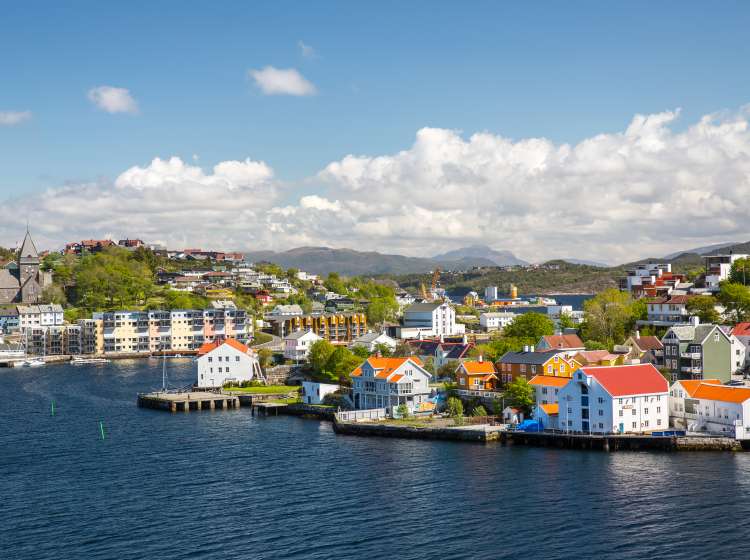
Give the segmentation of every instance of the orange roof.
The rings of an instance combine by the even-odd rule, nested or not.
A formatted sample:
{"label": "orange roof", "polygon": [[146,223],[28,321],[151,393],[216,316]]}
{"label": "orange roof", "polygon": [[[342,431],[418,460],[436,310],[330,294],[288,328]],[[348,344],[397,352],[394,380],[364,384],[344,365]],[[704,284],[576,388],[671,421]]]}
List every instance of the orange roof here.
{"label": "orange roof", "polygon": [[721,385],[721,381],[717,379],[705,379],[703,380],[680,380],[679,382],[691,398],[695,393],[695,392],[702,383],[717,385]]}
{"label": "orange roof", "polygon": [[705,383],[701,383],[692,396],[696,398],[735,403],[742,403],[750,398],[750,388],[740,387],[734,387]]}
{"label": "orange roof", "polygon": [[[409,361],[419,366],[423,366],[420,358],[412,357],[385,358],[381,357],[370,357],[365,361],[370,364],[376,372],[375,377],[381,379],[386,379],[397,369],[406,362]],[[356,377],[361,376],[362,372],[362,366],[358,366],[351,374],[351,376]],[[399,375],[398,379],[393,378],[396,381],[401,378]]]}
{"label": "orange roof", "polygon": [[201,356],[206,354],[225,344],[227,344],[243,353],[247,353],[250,349],[245,345],[232,338],[228,338],[223,340],[215,340],[214,342],[208,343],[203,344],[198,350],[197,355]]}
{"label": "orange roof", "polygon": [[545,413],[549,415],[554,415],[559,413],[559,405],[560,404],[557,403],[553,404],[541,404],[540,406]]}
{"label": "orange roof", "polygon": [[552,376],[536,375],[529,381],[529,385],[540,386],[564,387],[570,380],[570,378]]}
{"label": "orange roof", "polygon": [[461,364],[468,374],[488,374],[496,372],[494,365],[491,361],[476,361],[472,360],[470,361],[465,361]]}

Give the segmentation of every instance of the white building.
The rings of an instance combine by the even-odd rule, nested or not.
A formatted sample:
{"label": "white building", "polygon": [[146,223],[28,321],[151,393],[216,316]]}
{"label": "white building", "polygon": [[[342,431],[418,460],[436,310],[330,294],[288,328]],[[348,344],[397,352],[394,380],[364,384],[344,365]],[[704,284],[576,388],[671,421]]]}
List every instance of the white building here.
{"label": "white building", "polygon": [[40,305],[17,305],[19,324],[20,329],[37,327],[60,326],[64,324],[64,315],[62,306],[58,304],[44,304]]}
{"label": "white building", "polygon": [[450,336],[463,335],[465,331],[465,325],[456,323],[455,309],[447,302],[432,302],[428,303],[421,303],[412,305],[405,309],[404,314],[403,325],[400,330],[401,334],[400,338],[414,338],[436,336]]}
{"label": "white building", "polygon": [[309,355],[311,346],[316,342],[323,339],[311,330],[303,331],[299,330],[291,333],[284,338],[284,358],[297,361],[306,360]]}
{"label": "white building", "polygon": [[393,352],[397,345],[397,341],[384,333],[369,332],[353,340],[351,347],[363,346],[371,353],[375,351],[379,345],[383,345]]}
{"label": "white building", "polygon": [[429,382],[432,377],[430,373],[423,368],[420,360],[413,357],[390,358],[370,357],[359,367],[352,372],[352,391],[355,408],[360,409],[389,408],[405,404],[411,410],[418,408],[421,403],[426,401],[430,394]]}
{"label": "white building", "polygon": [[224,340],[205,344],[198,350],[197,367],[197,386],[203,388],[215,388],[220,387],[229,382],[238,383],[256,380],[263,381],[264,377],[256,353],[245,345],[233,339],[229,338]]}
{"label": "white building", "polygon": [[734,337],[739,343],[743,345],[745,352],[745,365],[750,367],[750,322],[746,322],[744,323],[739,323],[733,328],[732,333]]}
{"label": "white building", "polygon": [[486,331],[490,331],[499,330],[504,328],[511,324],[516,317],[516,313],[506,312],[488,312],[480,314],[479,320],[481,328]]}
{"label": "white building", "polygon": [[729,278],[731,271],[732,264],[737,260],[747,258],[748,254],[732,253],[727,254],[711,255],[704,256],[706,263],[706,269],[705,282],[706,288],[710,291],[715,292],[719,292],[719,283]]}
{"label": "white building", "polygon": [[577,370],[572,378],[559,392],[559,427],[566,430],[588,433],[644,433],[667,429],[669,425],[669,390],[668,383],[658,370],[650,363],[608,367],[584,367]]}
{"label": "white building", "polygon": [[717,379],[713,379],[697,380],[689,379],[674,382],[670,388],[669,403],[670,425],[678,429],[688,429],[688,423],[694,422],[697,418],[697,412],[694,405],[690,402],[693,398],[695,392],[702,383],[706,384],[721,385],[721,381]]}
{"label": "white building", "polygon": [[484,292],[484,296],[485,302],[489,303],[498,300],[498,286],[487,286]]}
{"label": "white building", "polygon": [[336,384],[331,384],[308,381],[303,381],[302,386],[303,403],[316,405],[323,404],[323,401],[326,395],[334,393],[339,390],[340,386]]}
{"label": "white building", "polygon": [[674,419],[676,427],[682,422],[689,432],[700,432],[731,437],[738,439],[750,439],[750,388],[727,386],[714,383],[699,382],[695,388],[686,386],[686,380],[674,383],[670,392],[670,407],[674,406],[678,415]]}

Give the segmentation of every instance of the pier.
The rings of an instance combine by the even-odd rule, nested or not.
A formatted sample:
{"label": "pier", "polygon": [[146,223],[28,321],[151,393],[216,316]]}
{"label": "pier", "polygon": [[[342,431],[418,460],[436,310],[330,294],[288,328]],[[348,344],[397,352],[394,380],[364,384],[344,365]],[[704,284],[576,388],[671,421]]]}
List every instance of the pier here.
{"label": "pier", "polygon": [[255,402],[251,404],[251,415],[255,416],[256,415],[260,416],[261,415],[266,416],[273,415],[278,416],[280,409],[286,409],[288,405],[284,403],[262,402]]}
{"label": "pier", "polygon": [[221,409],[226,410],[239,408],[240,402],[238,397],[218,393],[204,392],[179,392],[175,393],[165,392],[138,394],[138,407],[147,408],[176,412],[180,411],[184,412]]}

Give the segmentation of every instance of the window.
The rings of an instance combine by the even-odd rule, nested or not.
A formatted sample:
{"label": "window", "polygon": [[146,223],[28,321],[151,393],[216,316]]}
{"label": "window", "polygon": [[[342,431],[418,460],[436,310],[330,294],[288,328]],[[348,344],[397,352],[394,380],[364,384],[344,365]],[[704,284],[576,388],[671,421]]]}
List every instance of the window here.
{"label": "window", "polygon": [[601,416],[603,416],[604,412],[602,409],[599,409],[598,411],[598,415]]}
{"label": "window", "polygon": [[649,423],[647,419],[645,422],[644,420],[644,427],[648,427],[649,425]]}
{"label": "window", "polygon": [[236,356],[235,359],[236,362],[239,362],[240,360],[240,356]]}
{"label": "window", "polygon": [[553,366],[551,365],[549,365],[547,369],[549,374],[553,373]]}
{"label": "window", "polygon": [[661,419],[657,419],[657,426],[660,426],[661,424]]}
{"label": "window", "polygon": [[635,422],[632,423],[632,427],[634,430],[637,426],[637,423]]}
{"label": "window", "polygon": [[598,399],[597,399],[599,404],[603,404],[604,402],[604,398],[602,397],[598,397]]}
{"label": "window", "polygon": [[632,414],[632,415],[636,415],[636,411],[634,407],[632,410],[631,408]]}
{"label": "window", "polygon": [[565,372],[566,371],[566,367],[564,363],[560,365],[560,370],[561,372]]}
{"label": "window", "polygon": [[657,407],[656,410],[657,413],[660,413],[661,411],[661,407]]}
{"label": "window", "polygon": [[623,410],[619,410],[619,416],[622,417],[623,415]]}
{"label": "window", "polygon": [[649,409],[648,408],[644,408],[644,414],[648,414],[649,413]]}
{"label": "window", "polygon": [[210,355],[208,358],[208,362],[212,362],[212,358]]}

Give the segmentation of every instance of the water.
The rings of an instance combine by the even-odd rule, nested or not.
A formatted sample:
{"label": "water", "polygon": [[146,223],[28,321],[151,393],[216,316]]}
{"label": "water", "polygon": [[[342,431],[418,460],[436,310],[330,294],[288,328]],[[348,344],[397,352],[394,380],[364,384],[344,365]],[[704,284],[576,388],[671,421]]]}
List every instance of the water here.
{"label": "water", "polygon": [[[605,453],[472,444],[335,436],[329,423],[288,417],[252,418],[247,410],[174,414],[136,408],[135,392],[160,386],[162,370],[156,362],[126,361],[100,366],[58,366],[28,370],[0,370],[0,559],[284,558],[301,559],[358,558],[439,559],[558,558],[744,558],[750,551],[750,454]],[[175,384],[189,383],[193,374],[190,360],[172,360],[169,368]],[[106,439],[101,441],[98,421],[105,423]],[[50,403],[54,398],[57,414],[50,416]]]}

